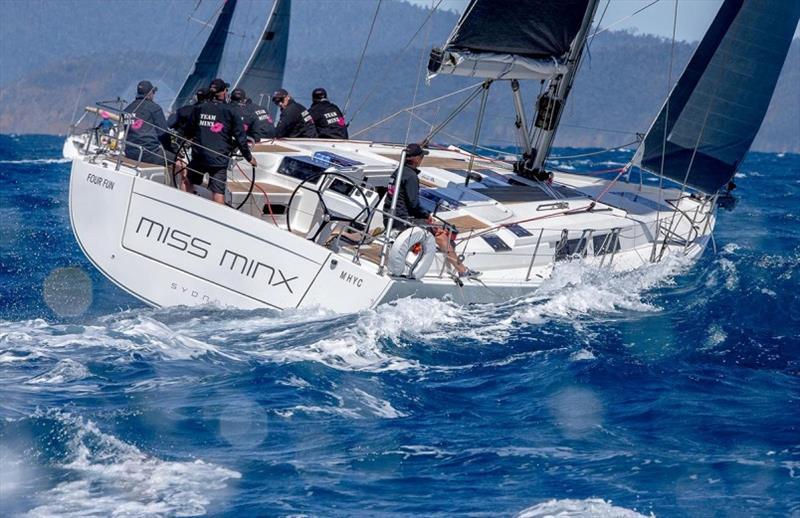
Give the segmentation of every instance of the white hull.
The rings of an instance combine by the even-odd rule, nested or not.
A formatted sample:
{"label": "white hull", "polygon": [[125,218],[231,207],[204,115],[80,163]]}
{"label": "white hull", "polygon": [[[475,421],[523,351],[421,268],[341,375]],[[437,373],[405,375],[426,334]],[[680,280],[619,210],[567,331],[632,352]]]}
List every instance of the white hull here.
{"label": "white hull", "polygon": [[[479,239],[462,243],[458,249],[468,265],[484,272],[480,280],[466,281],[461,287],[445,271],[445,264],[439,253],[428,273],[419,280],[379,274],[377,260],[354,260],[352,250],[328,248],[273,223],[264,215],[241,212],[165,185],[159,177],[124,165],[117,170],[113,157],[102,160],[77,159],[73,161],[69,200],[72,228],[83,251],[100,271],[119,286],[152,306],[212,304],[242,308],[287,308],[321,307],[340,312],[355,312],[401,297],[450,297],[464,303],[495,302],[525,295],[536,289],[549,274],[554,264],[553,241],[562,225],[557,218],[547,221],[548,230],[540,229],[539,246],[534,248],[536,228],[530,228],[531,237],[517,239],[511,252],[495,252]],[[617,253],[593,256],[598,243],[587,247],[581,260],[623,271],[649,263],[653,248],[653,223],[638,216],[624,221],[632,230],[629,239],[623,231]],[[707,217],[704,230],[691,243],[666,246],[666,253],[680,253],[694,257],[702,251],[713,228],[713,213]],[[490,206],[476,205],[471,215],[484,218],[505,217],[503,204],[495,202]],[[589,213],[571,218],[575,229],[588,228]],[[576,183],[584,182],[587,192],[604,184],[575,175]],[[626,219],[625,211],[609,210],[600,217]],[[259,170],[258,180],[288,181]],[[267,152],[255,155],[268,168],[271,162]],[[616,226],[605,221],[597,221],[599,225]],[[622,185],[621,189],[638,187]]]}

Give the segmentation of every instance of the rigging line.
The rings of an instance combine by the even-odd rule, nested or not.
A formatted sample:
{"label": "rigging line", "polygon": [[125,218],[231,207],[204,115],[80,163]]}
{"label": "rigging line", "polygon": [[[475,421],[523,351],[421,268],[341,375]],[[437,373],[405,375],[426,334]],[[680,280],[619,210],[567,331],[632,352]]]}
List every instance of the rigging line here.
{"label": "rigging line", "polygon": [[[501,155],[508,155],[509,151],[478,145],[473,145],[466,137],[460,136],[441,130],[441,134],[465,145],[480,149]],[[479,159],[507,165],[508,163],[504,161],[481,155],[476,155]],[[417,114],[412,114],[414,118],[415,118],[427,125],[432,125],[432,123]],[[459,151],[472,156],[477,154],[466,150],[466,149],[455,146]],[[509,147],[514,144],[509,143]]]}
{"label": "rigging line", "polygon": [[633,131],[628,131],[612,129],[593,127],[573,124],[563,123],[559,125],[561,126],[598,131],[631,135],[636,135],[637,133]]}
{"label": "rigging line", "polygon": [[607,31],[613,27],[631,18],[650,7],[660,2],[662,0],[655,0],[643,7],[635,11],[631,14],[618,20],[603,28],[595,31],[596,32],[592,35],[592,39],[596,36],[603,33]]}
{"label": "rigging line", "polygon": [[[428,26],[422,48],[421,47],[417,78],[415,84],[414,92],[412,98],[412,107],[416,102],[417,96],[423,68],[425,55],[431,30],[432,23],[427,25]],[[411,126],[413,118],[413,107],[409,113],[408,124],[404,141],[407,145],[410,134]],[[433,0],[430,7],[433,8]]]}
{"label": "rigging line", "polygon": [[345,104],[343,112],[346,116],[351,99],[365,56],[374,28],[382,2],[382,0],[378,0],[368,33],[356,70]]}
{"label": "rigging line", "polygon": [[602,12],[600,17],[597,22],[594,33],[587,39],[586,50],[587,55],[590,61],[592,60],[590,51],[593,39],[596,35],[608,9],[611,0],[607,0],[606,4]]}
{"label": "rigging line", "polygon": [[[668,69],[667,97],[665,105],[665,111],[663,135],[661,153],[658,193],[658,204],[661,206],[663,190],[663,178],[665,163],[667,137],[668,133],[667,129],[669,118],[669,112],[672,84],[671,85],[673,69],[678,7],[678,1],[675,0],[673,16],[673,24],[672,39],[670,53],[670,59]],[[661,211],[657,211],[656,220],[656,236],[660,228],[660,219]],[[657,244],[657,238],[651,252],[651,263],[655,257]],[[640,173],[640,184],[642,176]]]}
{"label": "rigging line", "polygon": [[[435,6],[430,11],[428,15],[421,25],[417,29],[405,45],[390,64],[390,66],[383,70],[389,70],[394,69],[397,63],[404,53],[410,46],[427,23],[428,21],[438,9],[444,0],[438,0]],[[356,111],[350,119],[352,121],[361,111],[369,99],[385,81],[389,74],[384,74],[382,80],[377,83],[368,93],[363,100]]]}
{"label": "rigging line", "polygon": [[640,141],[637,139],[617,146],[613,146],[597,151],[573,155],[562,155],[556,156],[550,155],[547,160],[558,159],[571,159],[597,155],[605,153],[634,144],[638,143]]}
{"label": "rigging line", "polygon": [[80,100],[85,84],[86,77],[90,66],[87,66],[84,70],[83,77],[82,75],[81,85],[77,95],[74,107],[70,125],[72,126],[75,122],[75,117],[77,113],[78,107]]}
{"label": "rigging line", "polygon": [[[472,145],[466,137],[459,136],[442,130],[441,134],[465,145]],[[474,148],[480,149],[501,155],[507,155],[509,151],[478,145]],[[430,122],[417,114],[412,114],[414,118],[415,118],[427,125],[432,126],[434,125]],[[481,156],[479,158],[495,162],[500,162],[506,164],[506,162],[493,159],[491,157]],[[472,154],[465,149],[456,147],[465,153]],[[514,144],[509,143],[509,147]]]}
{"label": "rigging line", "polygon": [[479,82],[449,93],[437,97],[412,106],[403,108],[379,121],[351,135],[351,139],[370,130],[400,115],[405,112],[431,104],[452,96],[474,89],[483,83]]}

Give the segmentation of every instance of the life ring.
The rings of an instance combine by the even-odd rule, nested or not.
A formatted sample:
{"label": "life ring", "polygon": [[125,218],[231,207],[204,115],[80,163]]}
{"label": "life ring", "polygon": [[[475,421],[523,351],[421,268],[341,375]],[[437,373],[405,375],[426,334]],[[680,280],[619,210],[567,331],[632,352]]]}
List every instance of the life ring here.
{"label": "life ring", "polygon": [[405,230],[398,235],[388,252],[387,263],[388,270],[391,275],[400,276],[416,279],[423,277],[431,267],[437,250],[434,236],[430,232],[418,227],[412,227]]}

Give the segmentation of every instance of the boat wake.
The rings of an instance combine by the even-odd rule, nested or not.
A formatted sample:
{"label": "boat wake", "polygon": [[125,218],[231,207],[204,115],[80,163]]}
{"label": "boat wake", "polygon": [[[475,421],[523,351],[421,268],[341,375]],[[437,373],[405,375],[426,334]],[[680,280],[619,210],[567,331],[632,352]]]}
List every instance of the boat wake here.
{"label": "boat wake", "polygon": [[428,299],[403,299],[352,315],[337,315],[323,309],[312,309],[277,312],[269,310],[247,311],[206,306],[193,308],[135,309],[107,315],[85,324],[51,324],[41,319],[3,323],[0,335],[0,363],[17,363],[33,360],[47,367],[47,371],[19,381],[29,384],[48,385],[84,380],[89,376],[86,369],[73,359],[77,353],[91,354],[95,358],[126,356],[158,361],[200,360],[211,364],[252,362],[282,364],[313,362],[338,370],[372,372],[433,370],[451,367],[429,363],[408,353],[410,349],[436,350],[443,343],[478,347],[488,344],[502,344],[524,332],[531,326],[542,326],[552,322],[581,328],[589,323],[628,318],[661,310],[652,299],[653,288],[672,285],[687,263],[675,258],[630,272],[608,275],[608,271],[576,263],[561,264],[535,295],[503,304],[463,306],[450,300]]}

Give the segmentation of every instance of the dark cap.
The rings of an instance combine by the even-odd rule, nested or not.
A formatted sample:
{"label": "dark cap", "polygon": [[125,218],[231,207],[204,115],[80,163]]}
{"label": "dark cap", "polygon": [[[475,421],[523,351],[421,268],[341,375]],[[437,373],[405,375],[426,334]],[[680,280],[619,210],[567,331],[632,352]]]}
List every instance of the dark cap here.
{"label": "dark cap", "polygon": [[286,97],[290,95],[289,94],[286,90],[281,88],[281,89],[276,90],[273,94],[271,99],[273,103],[277,104],[281,101]]}
{"label": "dark cap", "polygon": [[195,93],[195,95],[198,101],[202,101],[206,99],[208,96],[208,90],[205,88],[198,88]]}
{"label": "dark cap", "polygon": [[429,151],[425,149],[416,143],[411,143],[406,146],[405,150],[406,154],[406,157],[415,157],[419,156],[428,155]]}
{"label": "dark cap", "polygon": [[312,100],[319,100],[326,99],[327,97],[327,93],[325,89],[323,88],[317,88],[313,90],[312,95]]}
{"label": "dark cap", "polygon": [[231,92],[230,97],[231,101],[240,102],[245,101],[247,97],[245,91],[240,88],[236,88]]}
{"label": "dark cap", "polygon": [[157,88],[153,86],[151,82],[146,80],[143,80],[138,83],[137,88],[137,95],[145,95],[151,92],[157,91]]}
{"label": "dark cap", "polygon": [[219,78],[215,78],[210,82],[209,89],[209,93],[218,93],[224,91],[230,85],[223,80]]}

